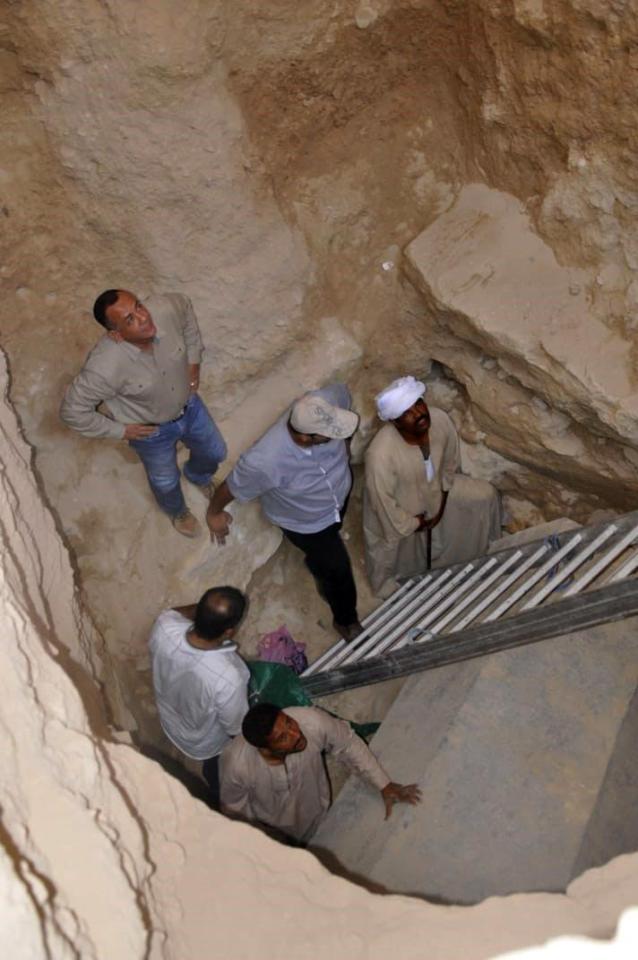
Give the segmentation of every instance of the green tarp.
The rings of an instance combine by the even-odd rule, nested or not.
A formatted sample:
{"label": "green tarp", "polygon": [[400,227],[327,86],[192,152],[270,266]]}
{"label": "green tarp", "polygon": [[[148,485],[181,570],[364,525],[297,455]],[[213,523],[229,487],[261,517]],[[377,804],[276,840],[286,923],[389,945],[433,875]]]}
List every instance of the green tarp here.
{"label": "green tarp", "polygon": [[[248,665],[251,675],[249,686],[249,706],[264,702],[272,703],[281,708],[292,706],[313,706],[312,701],[306,692],[299,678],[291,668],[279,663],[266,661],[249,661]],[[367,723],[357,723],[350,721],[352,728],[362,737],[366,739],[375,733],[380,724],[375,722]]]}

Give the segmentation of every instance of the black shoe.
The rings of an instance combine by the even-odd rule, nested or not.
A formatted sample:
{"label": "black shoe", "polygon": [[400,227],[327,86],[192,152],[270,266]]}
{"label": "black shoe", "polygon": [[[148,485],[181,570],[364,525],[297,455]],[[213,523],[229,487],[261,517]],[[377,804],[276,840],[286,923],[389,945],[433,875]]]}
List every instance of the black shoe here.
{"label": "black shoe", "polygon": [[363,632],[363,627],[359,621],[355,621],[348,625],[342,625],[333,620],[333,626],[341,638],[343,638],[347,643],[351,642]]}

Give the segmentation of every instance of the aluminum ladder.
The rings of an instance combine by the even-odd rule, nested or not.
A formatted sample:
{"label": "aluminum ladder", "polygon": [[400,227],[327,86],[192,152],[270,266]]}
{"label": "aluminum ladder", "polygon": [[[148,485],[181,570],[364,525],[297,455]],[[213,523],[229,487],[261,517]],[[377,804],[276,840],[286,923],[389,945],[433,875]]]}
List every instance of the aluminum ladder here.
{"label": "aluminum ladder", "polygon": [[579,528],[519,547],[507,548],[465,563],[439,569],[409,580],[362,622],[364,630],[351,644],[341,639],[308,666],[300,678],[306,693],[315,697],[366,685],[518,646],[638,614],[638,579],[633,576],[638,568],[638,510],[602,524]]}

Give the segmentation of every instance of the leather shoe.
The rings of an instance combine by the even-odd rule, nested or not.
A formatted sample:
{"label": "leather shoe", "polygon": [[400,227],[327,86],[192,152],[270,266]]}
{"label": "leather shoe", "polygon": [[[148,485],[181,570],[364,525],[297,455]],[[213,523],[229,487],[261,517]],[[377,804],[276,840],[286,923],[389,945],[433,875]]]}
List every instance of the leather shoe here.
{"label": "leather shoe", "polygon": [[333,625],[338,635],[349,643],[351,642],[363,632],[363,628],[360,622],[356,621],[347,625],[342,625],[333,620]]}
{"label": "leather shoe", "polygon": [[172,523],[175,529],[182,535],[188,538],[195,538],[201,533],[201,526],[193,514],[188,509],[182,514],[172,518]]}

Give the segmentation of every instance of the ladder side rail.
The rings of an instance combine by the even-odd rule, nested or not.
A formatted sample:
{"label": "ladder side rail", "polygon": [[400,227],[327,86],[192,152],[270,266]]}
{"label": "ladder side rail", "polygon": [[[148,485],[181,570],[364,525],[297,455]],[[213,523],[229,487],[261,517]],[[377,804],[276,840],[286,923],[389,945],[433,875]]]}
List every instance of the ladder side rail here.
{"label": "ladder side rail", "polygon": [[377,657],[311,678],[303,686],[311,697],[321,696],[431,669],[543,640],[638,615],[638,579],[634,578],[602,587],[564,600],[527,611],[494,624],[481,623],[453,637],[446,635],[437,637],[429,644],[416,644],[393,651],[385,657]]}
{"label": "ladder side rail", "polygon": [[[583,546],[594,539],[612,523],[617,527],[618,533],[622,535],[638,524],[638,509],[630,513],[621,515],[590,526],[583,526],[564,531],[555,535],[560,549],[572,536],[579,534],[582,538]],[[534,552],[542,542],[546,542],[546,538],[540,538],[519,546],[526,556]],[[498,556],[517,548],[513,545],[509,546],[506,544],[497,551],[490,552],[488,556]]]}

